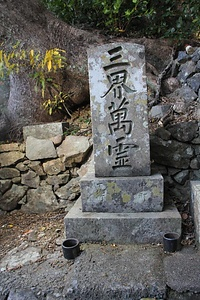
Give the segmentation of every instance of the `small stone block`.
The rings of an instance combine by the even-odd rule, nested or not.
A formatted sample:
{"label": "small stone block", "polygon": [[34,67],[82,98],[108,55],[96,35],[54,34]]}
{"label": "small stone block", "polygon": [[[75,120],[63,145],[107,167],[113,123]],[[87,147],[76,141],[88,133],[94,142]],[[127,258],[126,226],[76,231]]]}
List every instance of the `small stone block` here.
{"label": "small stone block", "polygon": [[81,186],[81,190],[82,206],[84,212],[101,212],[120,213],[124,212],[128,213],[135,212],[149,212],[162,211],[163,207],[163,179],[162,175],[158,174],[150,176],[126,177],[106,177],[102,178],[98,177],[95,177],[94,173],[87,173],[80,181]]}
{"label": "small stone block", "polygon": [[111,243],[126,244],[135,244],[162,243],[164,233],[169,232],[176,232],[181,235],[181,217],[178,211],[175,207],[171,207],[165,208],[163,212],[129,213],[106,213],[82,212],[81,198],[79,198],[65,217],[64,221],[65,223],[65,229],[66,237],[76,237],[81,242],[101,242],[103,241]]}
{"label": "small stone block", "polygon": [[64,131],[69,127],[68,123],[56,122],[52,123],[50,123],[35,125],[27,126],[23,127],[23,137],[25,141],[27,137],[30,136],[34,137],[38,139],[48,139],[56,136],[63,135]]}

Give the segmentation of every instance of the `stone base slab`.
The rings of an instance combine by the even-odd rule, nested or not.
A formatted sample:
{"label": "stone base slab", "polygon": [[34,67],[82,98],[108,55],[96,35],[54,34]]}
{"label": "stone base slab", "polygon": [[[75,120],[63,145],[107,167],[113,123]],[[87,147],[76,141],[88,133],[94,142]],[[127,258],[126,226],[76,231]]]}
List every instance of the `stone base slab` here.
{"label": "stone base slab", "polygon": [[81,242],[104,242],[123,244],[134,244],[157,243],[162,243],[163,234],[167,232],[176,232],[181,235],[181,217],[176,208],[174,207],[168,207],[163,212],[123,213],[106,213],[86,212],[82,212],[81,198],[79,198],[64,219],[66,237],[72,237],[76,238]]}
{"label": "stone base slab", "polygon": [[82,208],[84,212],[99,212],[122,213],[145,212],[154,212],[163,210],[163,179],[162,175],[158,174],[150,176],[126,177],[95,177],[95,173],[88,173],[80,180],[81,188]]}

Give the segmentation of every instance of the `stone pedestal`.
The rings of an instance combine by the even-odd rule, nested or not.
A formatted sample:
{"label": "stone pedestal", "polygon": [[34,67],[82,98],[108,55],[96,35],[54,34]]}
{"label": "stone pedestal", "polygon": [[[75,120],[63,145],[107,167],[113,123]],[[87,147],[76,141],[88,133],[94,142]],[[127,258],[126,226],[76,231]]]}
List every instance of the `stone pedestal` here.
{"label": "stone pedestal", "polygon": [[81,185],[81,190],[82,206],[83,212],[105,212],[116,213],[149,212],[163,211],[163,179],[162,175],[145,176],[131,177],[95,177],[94,173],[87,173],[82,179],[80,183]]}
{"label": "stone pedestal", "polygon": [[181,234],[181,217],[176,208],[174,207],[167,207],[161,212],[120,213],[107,213],[85,212],[82,211],[82,205],[80,197],[65,218],[65,229],[67,237],[74,237],[78,238],[80,242],[100,242],[104,241],[109,243],[128,244],[134,243],[138,244],[157,243],[162,243],[163,234],[167,232],[176,232]]}
{"label": "stone pedestal", "polygon": [[94,153],[94,172],[86,175],[81,181],[81,197],[67,215],[65,219],[66,236],[78,238],[82,242],[100,242],[104,241],[115,243],[161,243],[163,234],[172,231],[181,234],[181,218],[176,208],[163,208],[163,179],[161,175],[151,175],[147,101],[147,92],[145,68],[145,57],[144,46],[130,43],[113,43],[96,47],[91,47],[88,51],[88,57],[89,75]]}

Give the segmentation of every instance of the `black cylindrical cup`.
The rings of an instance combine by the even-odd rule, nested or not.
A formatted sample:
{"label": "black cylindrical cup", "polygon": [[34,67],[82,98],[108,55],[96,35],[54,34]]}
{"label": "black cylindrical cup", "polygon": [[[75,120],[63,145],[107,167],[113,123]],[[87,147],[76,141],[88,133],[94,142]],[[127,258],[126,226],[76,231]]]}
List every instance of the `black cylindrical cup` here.
{"label": "black cylindrical cup", "polygon": [[77,239],[73,238],[69,238],[64,241],[63,240],[62,247],[64,258],[71,260],[69,259],[74,259],[78,256],[80,252],[80,248],[79,241]]}
{"label": "black cylindrical cup", "polygon": [[176,233],[170,233],[172,232],[164,234],[163,239],[163,248],[164,252],[166,252],[170,253],[178,251],[180,248],[180,235]]}

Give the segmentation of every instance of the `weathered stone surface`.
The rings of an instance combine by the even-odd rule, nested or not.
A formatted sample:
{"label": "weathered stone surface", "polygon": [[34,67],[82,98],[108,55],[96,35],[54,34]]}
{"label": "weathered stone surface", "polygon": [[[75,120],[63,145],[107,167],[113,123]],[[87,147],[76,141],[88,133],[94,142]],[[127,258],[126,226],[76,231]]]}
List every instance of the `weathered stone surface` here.
{"label": "weathered stone surface", "polygon": [[66,136],[64,141],[62,143],[57,149],[57,153],[59,157],[60,157],[67,167],[70,167],[77,163],[81,163],[85,158],[88,153],[88,152],[91,147],[91,145],[89,141],[89,138],[84,136]]}
{"label": "weathered stone surface", "polygon": [[26,165],[22,162],[21,162],[17,164],[16,167],[19,171],[24,172],[28,170],[28,166]]}
{"label": "weathered stone surface", "polygon": [[[39,259],[42,257],[41,249],[37,247],[29,247],[25,246],[23,250],[23,243],[22,245],[13,249],[9,251],[0,264],[0,269],[3,270],[11,270],[18,267],[21,267],[26,264],[37,261]],[[16,298],[19,299],[23,299],[21,298]]]}
{"label": "weathered stone surface", "polygon": [[17,290],[11,290],[7,299],[8,300],[37,300],[38,298],[34,295],[33,291],[26,289],[19,289]]}
{"label": "weathered stone surface", "polygon": [[65,171],[65,173],[63,174],[59,174],[55,176],[56,175],[50,176],[48,176],[46,180],[47,183],[53,186],[58,186],[63,185],[67,183],[68,183],[69,179],[70,176],[69,171]]}
{"label": "weathered stone surface", "polygon": [[179,172],[173,177],[176,182],[182,185],[184,185],[187,179],[188,181],[189,177],[189,170],[186,170]]}
{"label": "weathered stone surface", "polygon": [[0,153],[2,152],[17,151],[21,151],[21,144],[15,143],[11,143],[7,144],[0,144]]}
{"label": "weathered stone surface", "polygon": [[163,79],[162,88],[165,94],[173,93],[176,89],[180,87],[180,83],[178,79],[174,77],[170,77],[168,78],[164,80]]}
{"label": "weathered stone surface", "polygon": [[6,191],[10,189],[12,185],[12,181],[10,180],[0,180],[0,195],[5,193]]}
{"label": "weathered stone surface", "polygon": [[78,198],[80,194],[80,187],[79,178],[74,178],[71,180],[65,185],[56,190],[55,193],[59,198],[66,200],[73,200]]}
{"label": "weathered stone surface", "polygon": [[37,188],[39,186],[40,180],[39,176],[34,172],[35,171],[30,170],[26,173],[21,175],[21,180],[22,184],[23,184],[30,187],[35,188]]}
{"label": "weathered stone surface", "polygon": [[41,176],[46,175],[46,174],[43,169],[42,163],[39,161],[30,161],[28,164],[29,168],[30,168],[37,173],[37,175]]}
{"label": "weathered stone surface", "polygon": [[191,77],[187,79],[187,84],[191,87],[193,91],[197,93],[200,87],[200,73],[197,73],[195,74]]}
{"label": "weathered stone surface", "polygon": [[51,123],[36,125],[27,126],[23,127],[23,135],[25,141],[29,136],[31,136],[40,139],[48,139],[59,135],[63,135],[64,131],[68,128],[68,123],[54,122],[56,123]]}
{"label": "weathered stone surface", "polygon": [[197,136],[198,130],[198,122],[196,121],[192,121],[188,122],[183,122],[168,126],[167,125],[167,129],[171,134],[173,138],[181,142],[187,142],[191,141]]}
{"label": "weathered stone surface", "polygon": [[26,155],[28,159],[33,160],[45,159],[52,158],[56,158],[57,156],[57,154],[54,146],[52,141],[45,139],[39,139],[29,136],[26,140]]}
{"label": "weathered stone surface", "polygon": [[171,107],[171,105],[155,105],[157,106],[153,106],[150,111],[149,114],[150,118],[161,118],[168,112]]}
{"label": "weathered stone surface", "polygon": [[21,177],[14,177],[13,179],[12,177],[12,182],[16,184],[20,184],[21,182]]}
{"label": "weathered stone surface", "polygon": [[167,165],[175,168],[179,168],[186,169],[189,167],[191,158],[193,158],[194,151],[190,145],[179,142],[174,140],[164,141],[160,138],[155,135],[151,135],[151,157],[154,161],[163,165]]}
{"label": "weathered stone surface", "polygon": [[52,190],[52,187],[48,185],[40,187],[41,186],[36,189],[29,189],[27,193],[27,203],[21,207],[22,211],[24,211],[30,213],[44,213],[48,211],[52,211],[57,209],[60,208],[59,204]]}
{"label": "weathered stone surface", "polygon": [[155,130],[155,134],[162,139],[168,141],[166,140],[170,140],[171,136],[171,133],[163,127],[160,127]]}
{"label": "weathered stone surface", "polygon": [[145,58],[144,47],[140,45],[129,43],[115,43],[95,47],[91,47],[88,51],[89,76],[92,117],[95,170],[95,174],[100,177],[107,176],[127,176],[150,175],[149,135],[148,130],[147,99],[147,93],[145,67]]}
{"label": "weathered stone surface", "polygon": [[63,140],[63,135],[57,135],[57,136],[49,138],[53,143],[53,144],[57,146],[60,145]]}
{"label": "weathered stone surface", "polygon": [[56,175],[62,172],[63,171],[65,171],[65,165],[63,161],[59,158],[57,159],[51,160],[43,163],[43,168],[46,174],[51,175]]}
{"label": "weathered stone surface", "polygon": [[192,159],[190,164],[190,168],[193,169],[200,169],[200,158],[199,158],[195,157],[197,158]]}
{"label": "weathered stone surface", "polygon": [[[172,93],[167,96],[172,100],[170,101],[174,103],[173,109],[179,113],[184,112],[185,112],[185,110],[193,101],[197,99],[197,94],[188,86],[182,86],[182,87],[177,89]],[[180,110],[180,108],[178,110],[178,105],[177,103],[182,103],[182,107],[184,104],[184,109]],[[179,105],[180,106],[180,104]]]}
{"label": "weathered stone surface", "polygon": [[1,167],[13,165],[14,164],[20,160],[24,158],[24,153],[17,151],[11,151],[13,152],[8,152],[0,153],[0,165]]}
{"label": "weathered stone surface", "polygon": [[176,208],[169,207],[162,212],[122,213],[108,213],[82,212],[81,199],[78,199],[65,218],[65,228],[66,236],[75,236],[80,242],[95,241],[105,241],[110,243],[129,244],[162,243],[164,233],[169,232],[176,232],[181,234],[181,217]]}
{"label": "weathered stone surface", "polygon": [[197,136],[197,137],[192,140],[191,143],[194,144],[198,144],[196,145],[200,144],[200,137],[199,132]]}
{"label": "weathered stone surface", "polygon": [[146,176],[130,177],[129,178],[123,177],[111,177],[99,178],[95,177],[93,173],[89,173],[81,179],[80,183],[81,185],[81,195],[83,210],[85,212],[103,212],[118,213],[145,212],[162,211],[163,207],[163,179],[161,175]]}
{"label": "weathered stone surface", "polygon": [[189,57],[185,51],[179,51],[178,54],[177,61],[180,63],[184,63],[188,61],[189,59]]}
{"label": "weathered stone surface", "polygon": [[186,80],[190,75],[195,73],[196,65],[194,61],[190,60],[180,66],[180,71],[177,77],[181,83],[187,82],[186,81]]}
{"label": "weathered stone surface", "polygon": [[18,203],[24,196],[25,195],[28,188],[24,186],[20,186],[13,184],[11,188],[6,192],[3,195],[0,200],[0,207],[2,210],[9,211],[14,210],[17,206]]}
{"label": "weathered stone surface", "polygon": [[9,168],[5,167],[5,168],[0,169],[0,178],[3,179],[8,179],[16,177],[19,177],[20,175],[20,171],[15,168]]}

